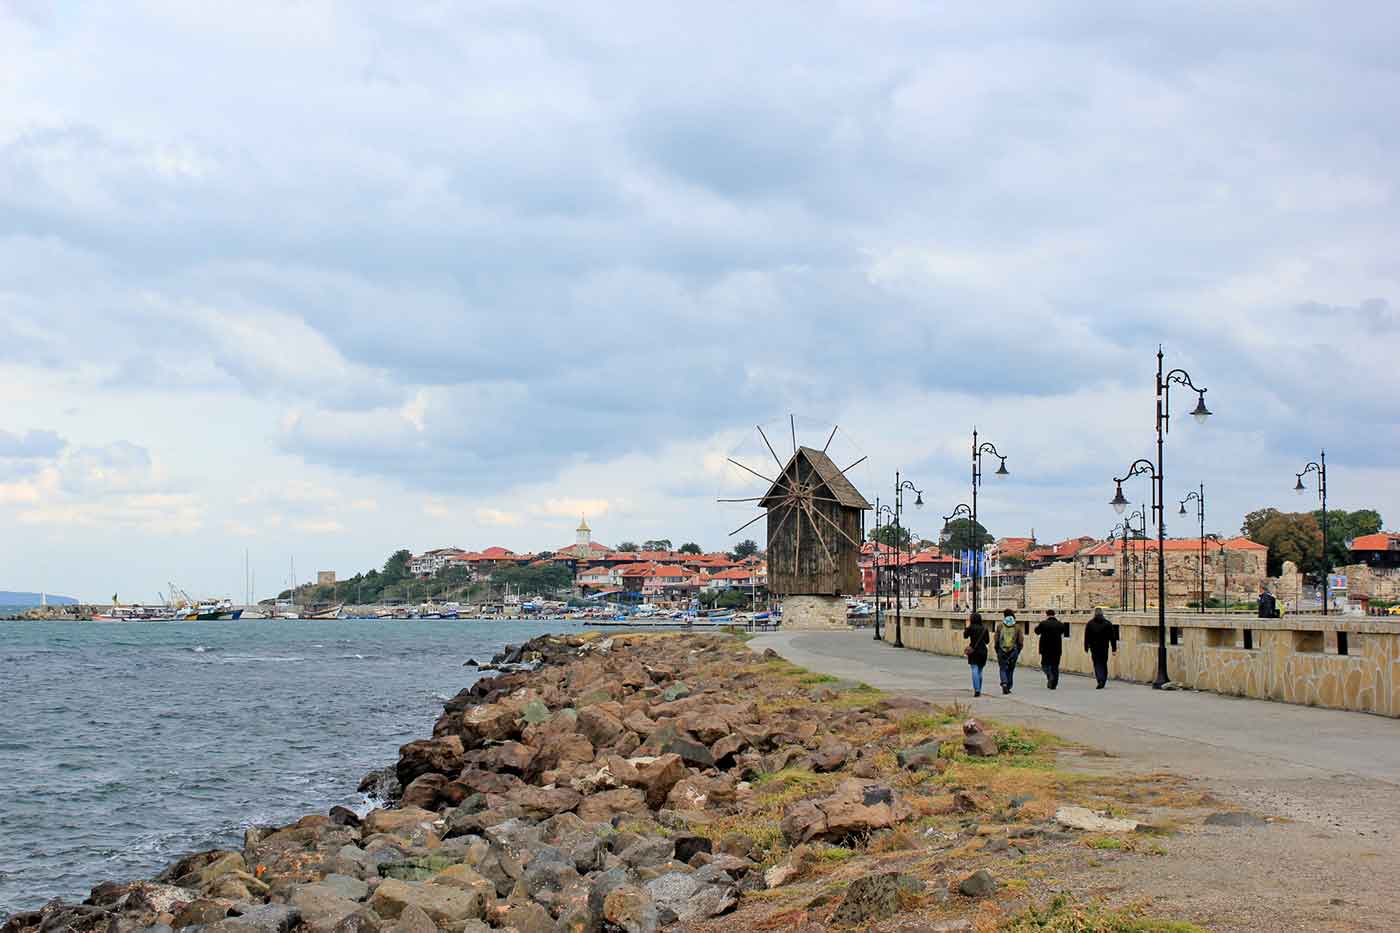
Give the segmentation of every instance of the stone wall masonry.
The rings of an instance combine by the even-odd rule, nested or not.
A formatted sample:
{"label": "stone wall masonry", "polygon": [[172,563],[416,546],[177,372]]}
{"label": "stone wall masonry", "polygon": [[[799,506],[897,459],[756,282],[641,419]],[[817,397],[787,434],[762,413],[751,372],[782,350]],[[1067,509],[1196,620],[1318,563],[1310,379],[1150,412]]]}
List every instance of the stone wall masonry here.
{"label": "stone wall masonry", "polygon": [[791,595],[783,598],[782,626],[784,630],[848,630],[847,609],[844,599],[840,597],[819,595]]}
{"label": "stone wall masonry", "polygon": [[[1224,694],[1400,717],[1400,625],[1375,619],[1348,621],[1317,615],[1267,620],[1232,613],[1168,613],[1168,673],[1173,682],[1195,689]],[[1111,677],[1145,684],[1156,679],[1158,633],[1156,613],[1115,612],[1107,614],[1120,628],[1119,650],[1109,658]],[[916,608],[905,612],[901,635],[906,648],[959,657],[963,655],[965,615]],[[1072,629],[1060,662],[1063,671],[1090,674],[1093,666],[1083,647],[1084,626],[1091,613],[1059,613]],[[1019,666],[1037,669],[1040,664],[1037,636],[1028,633]],[[1044,613],[1027,611],[1019,621],[1029,633]],[[882,636],[892,643],[894,627],[887,625]]]}

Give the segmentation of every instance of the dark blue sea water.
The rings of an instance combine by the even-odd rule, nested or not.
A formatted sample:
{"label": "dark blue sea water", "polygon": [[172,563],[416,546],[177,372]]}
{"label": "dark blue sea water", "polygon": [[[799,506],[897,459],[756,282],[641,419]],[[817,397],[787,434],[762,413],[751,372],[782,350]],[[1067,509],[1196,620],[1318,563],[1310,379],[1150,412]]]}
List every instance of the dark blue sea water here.
{"label": "dark blue sea water", "polygon": [[367,771],[396,761],[399,744],[428,735],[444,700],[476,678],[462,663],[471,656],[483,662],[507,643],[515,643],[568,624],[455,621],[242,621],[218,623],[0,623],[0,917],[58,896],[79,900],[99,881],[146,878],[186,851],[241,844],[242,830],[251,824],[284,822],[340,804],[363,803],[354,787]]}

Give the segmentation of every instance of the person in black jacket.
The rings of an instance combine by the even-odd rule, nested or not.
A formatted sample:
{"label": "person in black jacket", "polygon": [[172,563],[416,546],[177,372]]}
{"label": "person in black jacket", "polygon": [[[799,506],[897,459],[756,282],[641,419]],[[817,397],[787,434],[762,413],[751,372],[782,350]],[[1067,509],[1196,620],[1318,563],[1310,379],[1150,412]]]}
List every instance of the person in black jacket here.
{"label": "person in black jacket", "polygon": [[1086,625],[1084,643],[1085,650],[1091,655],[1097,685],[1096,690],[1105,688],[1108,675],[1107,665],[1110,648],[1115,654],[1117,649],[1118,633],[1117,627],[1106,619],[1101,609],[1096,609],[1092,618]]}
{"label": "person in black jacket", "polygon": [[989,633],[979,613],[972,612],[962,635],[969,643],[964,652],[971,670],[972,685],[975,697],[980,697],[983,677],[983,670],[988,660]]}
{"label": "person in black jacket", "polygon": [[1057,688],[1061,664],[1063,640],[1069,636],[1069,626],[1056,616],[1054,609],[1047,609],[1044,620],[1036,626],[1035,632],[1039,637],[1039,650],[1043,671],[1047,679],[1047,688],[1053,690]]}
{"label": "person in black jacket", "polygon": [[1278,616],[1277,607],[1277,600],[1269,591],[1266,586],[1261,584],[1261,589],[1258,598],[1258,618],[1274,618]]}

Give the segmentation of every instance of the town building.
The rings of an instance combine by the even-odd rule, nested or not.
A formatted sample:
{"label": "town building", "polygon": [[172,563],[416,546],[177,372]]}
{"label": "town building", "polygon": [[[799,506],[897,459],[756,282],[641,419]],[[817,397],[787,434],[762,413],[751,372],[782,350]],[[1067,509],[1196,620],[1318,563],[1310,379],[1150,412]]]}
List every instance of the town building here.
{"label": "town building", "polygon": [[1355,563],[1364,565],[1374,570],[1400,570],[1400,533],[1384,532],[1359,536],[1348,546]]}

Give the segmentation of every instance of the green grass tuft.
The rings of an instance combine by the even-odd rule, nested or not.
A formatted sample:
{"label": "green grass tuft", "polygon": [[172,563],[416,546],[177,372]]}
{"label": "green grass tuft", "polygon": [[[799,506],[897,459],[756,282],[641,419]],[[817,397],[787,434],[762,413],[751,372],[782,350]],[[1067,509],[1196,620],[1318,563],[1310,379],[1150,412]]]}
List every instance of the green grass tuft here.
{"label": "green grass tuft", "polygon": [[1000,928],[1008,933],[1206,933],[1203,929],[1188,922],[1164,920],[1148,917],[1141,906],[1134,905],[1114,910],[1095,904],[1076,904],[1064,895],[1060,895],[1044,908],[1031,907],[1009,921]]}

